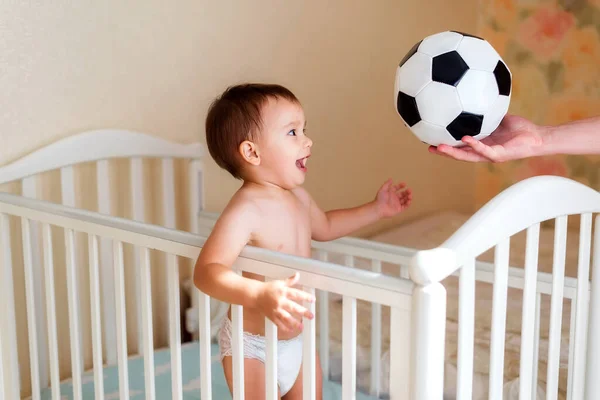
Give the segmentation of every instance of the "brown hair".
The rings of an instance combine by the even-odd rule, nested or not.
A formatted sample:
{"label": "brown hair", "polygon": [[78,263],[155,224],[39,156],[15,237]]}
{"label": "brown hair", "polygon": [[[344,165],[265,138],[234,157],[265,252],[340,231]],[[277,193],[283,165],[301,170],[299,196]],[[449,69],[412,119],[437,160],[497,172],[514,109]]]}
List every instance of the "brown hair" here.
{"label": "brown hair", "polygon": [[269,98],[283,98],[293,102],[300,103],[295,95],[285,87],[275,84],[246,83],[229,87],[218,97],[212,103],[209,108],[205,124],[207,145],[210,154],[218,165],[229,172],[235,179],[241,179],[240,170],[240,157],[238,151],[239,145],[246,140],[255,140],[257,134],[262,126],[261,110]]}

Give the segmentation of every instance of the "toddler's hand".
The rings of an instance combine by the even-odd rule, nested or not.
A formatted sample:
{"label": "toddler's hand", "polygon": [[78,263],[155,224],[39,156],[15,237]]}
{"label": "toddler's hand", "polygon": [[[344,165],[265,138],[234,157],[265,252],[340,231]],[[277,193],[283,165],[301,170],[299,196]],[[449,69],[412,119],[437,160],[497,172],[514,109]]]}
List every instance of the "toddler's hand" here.
{"label": "toddler's hand", "polygon": [[412,191],[408,188],[405,189],[406,185],[401,183],[394,185],[391,179],[389,179],[382,185],[377,194],[376,199],[379,215],[382,217],[389,217],[401,212],[408,208],[412,199]]}
{"label": "toddler's hand", "polygon": [[302,316],[310,319],[314,318],[313,314],[307,309],[300,304],[305,301],[310,302],[315,302],[314,296],[308,293],[292,287],[298,282],[299,275],[297,272],[295,275],[285,280],[280,280],[265,282],[258,296],[258,306],[262,313],[274,323],[284,332],[289,332],[302,327]]}

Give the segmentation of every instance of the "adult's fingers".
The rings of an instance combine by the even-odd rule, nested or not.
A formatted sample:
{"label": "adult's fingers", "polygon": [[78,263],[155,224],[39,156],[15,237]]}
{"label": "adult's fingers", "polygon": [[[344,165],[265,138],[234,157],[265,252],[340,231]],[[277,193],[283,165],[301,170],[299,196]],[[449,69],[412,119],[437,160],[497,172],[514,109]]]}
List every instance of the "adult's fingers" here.
{"label": "adult's fingers", "polygon": [[473,151],[473,152],[478,154],[483,157],[489,161],[497,162],[499,159],[497,152],[495,149],[485,144],[480,141],[468,136],[461,140],[468,145]]}
{"label": "adult's fingers", "polygon": [[472,147],[468,147],[462,148],[454,147],[442,144],[438,146],[436,150],[436,154],[441,154],[460,161],[480,162],[481,161],[489,161],[487,158],[476,152],[474,150]]}

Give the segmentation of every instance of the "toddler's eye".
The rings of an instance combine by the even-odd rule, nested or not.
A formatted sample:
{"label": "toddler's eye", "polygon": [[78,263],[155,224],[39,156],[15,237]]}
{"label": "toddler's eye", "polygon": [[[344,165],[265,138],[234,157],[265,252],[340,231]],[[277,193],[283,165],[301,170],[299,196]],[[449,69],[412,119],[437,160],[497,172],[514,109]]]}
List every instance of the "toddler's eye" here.
{"label": "toddler's eye", "polygon": [[295,129],[293,129],[289,132],[287,133],[290,135],[295,136],[296,134],[296,133]]}

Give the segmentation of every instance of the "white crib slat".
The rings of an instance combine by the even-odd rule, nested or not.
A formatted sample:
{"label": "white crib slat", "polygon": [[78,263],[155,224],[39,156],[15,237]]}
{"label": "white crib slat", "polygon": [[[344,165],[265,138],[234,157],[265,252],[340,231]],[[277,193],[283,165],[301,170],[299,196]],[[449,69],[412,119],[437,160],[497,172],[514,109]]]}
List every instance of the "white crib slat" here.
{"label": "white crib slat", "polygon": [[232,330],[232,348],[233,382],[233,400],[244,400],[244,372],[243,349],[243,308],[239,305],[235,304],[231,306]]}
{"label": "white crib slat", "polygon": [[526,239],[525,270],[525,282],[523,294],[522,317],[522,334],[520,364],[520,375],[519,398],[524,399],[529,397],[532,392],[533,387],[532,382],[533,354],[532,350],[535,344],[534,331],[534,324],[535,318],[533,314],[535,309],[536,291],[536,279],[537,271],[540,224],[538,223],[527,228]]}
{"label": "white crib slat", "polygon": [[[176,209],[175,202],[174,169],[173,158],[164,158],[161,160],[162,180],[162,186],[161,191],[162,195],[163,219],[163,225],[168,228],[175,229],[175,211]],[[165,269],[164,273],[166,274],[162,283],[163,285],[169,283],[169,271]],[[170,329],[168,332],[169,345],[172,337],[172,336]],[[163,311],[170,314],[170,309],[168,309]],[[168,255],[165,255],[168,263]],[[171,289],[167,288],[167,292]]]}
{"label": "white crib slat", "polygon": [[1,331],[0,332],[0,400],[4,400],[8,398],[9,394],[7,394],[8,390],[9,389],[5,383],[4,375],[5,373],[4,368],[4,364],[2,361],[4,360],[3,341],[3,335]]}
{"label": "white crib slat", "polygon": [[492,325],[490,351],[490,371],[489,382],[490,392],[502,399],[504,368],[504,349],[506,322],[507,288],[510,241],[507,237],[496,246],[495,257],[495,279],[493,290]]}
{"label": "white crib slat", "polygon": [[121,399],[129,399],[129,386],[128,375],[126,321],[124,275],[123,244],[119,241],[115,241],[113,245],[114,262],[115,290],[116,297],[115,302],[117,341],[117,356],[119,380],[119,391]]}
{"label": "white crib slat", "polygon": [[400,270],[399,272],[399,276],[403,279],[410,279],[410,275],[408,266],[406,265],[399,265]]}
{"label": "white crib slat", "polygon": [[574,356],[574,341],[576,330],[576,306],[574,300],[571,300],[571,306],[569,332],[569,344],[567,378],[567,400],[571,400],[573,391],[573,378]]}
{"label": "white crib slat", "polygon": [[29,340],[30,362],[31,375],[32,395],[33,400],[40,399],[40,387],[39,364],[37,336],[38,330],[36,318],[36,309],[34,293],[35,293],[31,249],[31,236],[29,220],[26,218],[21,218],[23,249],[24,266],[26,290],[27,317]]}
{"label": "white crib slat", "polygon": [[98,264],[99,266],[98,239],[96,235],[88,235],[88,251],[90,274],[89,273],[90,286],[91,322],[94,380],[95,398],[99,400],[104,399],[104,387],[103,371],[102,348],[101,325],[100,302],[99,275]]}
{"label": "white crib slat", "polygon": [[558,382],[561,332],[564,282],[567,230],[567,216],[556,217],[555,230],[553,264],[553,289],[551,299],[551,306],[548,359],[547,378],[547,387],[546,391],[549,399],[556,399],[558,391]]}
{"label": "white crib slat", "polygon": [[410,399],[411,359],[410,355],[412,346],[411,337],[412,328],[411,310],[400,309],[396,307],[391,307],[390,324],[390,373],[389,377],[391,399]]}
{"label": "white crib slat", "polygon": [[60,171],[61,173],[61,194],[62,204],[71,207],[75,207],[75,198],[74,171],[72,166],[62,167]]}
{"label": "white crib slat", "polygon": [[[72,166],[62,167],[60,171],[61,183],[61,194],[62,204],[69,207],[75,207],[75,189],[74,170]],[[78,243],[77,236],[74,236],[74,247],[75,255],[74,260],[79,260],[79,249],[80,247]],[[78,268],[75,268],[75,276],[79,286],[84,284],[81,274],[78,273]],[[80,337],[78,342],[83,343],[83,334],[82,329],[79,332]],[[83,366],[83,354],[82,352],[80,362]]]}
{"label": "white crib slat", "polygon": [[594,229],[593,250],[592,265],[592,275],[589,305],[589,321],[587,334],[588,346],[587,351],[585,385],[585,399],[595,399],[600,391],[600,363],[597,362],[600,360],[600,335],[597,334],[600,332],[600,215],[595,216]]}
{"label": "white crib slat", "polygon": [[457,384],[457,399],[468,399],[472,397],[473,356],[474,348],[474,317],[475,295],[475,260],[471,259],[463,265],[460,271],[459,286],[459,313],[458,336]]}
{"label": "white crib slat", "polygon": [[538,370],[539,354],[540,334],[541,306],[542,294],[538,292],[536,294],[535,323],[534,324],[534,342],[533,355],[532,378],[532,387],[531,398],[536,398],[537,394]]}
{"label": "white crib slat", "polygon": [[[313,318],[312,320],[303,317],[303,373],[303,400],[312,400],[316,399],[316,322]],[[304,306],[315,316],[315,303],[305,303]],[[308,293],[314,296],[315,294],[315,289],[308,287],[304,287],[304,290]]]}
{"label": "white crib slat", "polygon": [[211,361],[211,332],[210,309],[210,297],[202,292],[197,291],[199,312],[199,330],[201,378],[201,387],[202,399],[212,399]]}
{"label": "white crib slat", "polygon": [[267,318],[265,318],[266,353],[265,380],[265,384],[266,400],[278,400],[277,374],[277,359],[278,355],[277,350],[277,326]]}
{"label": "white crib slat", "polygon": [[162,192],[163,196],[163,208],[164,226],[168,228],[175,228],[175,189],[173,177],[174,177],[174,170],[173,159],[169,158],[164,158],[162,161],[162,170],[163,188]]}
{"label": "white crib slat", "polygon": [[[372,395],[379,396],[380,391],[381,373],[381,339],[382,323],[381,304],[373,302],[372,305],[371,330],[371,370],[370,391]],[[377,260],[372,260],[372,270],[376,273],[381,273],[382,270],[381,265],[381,261]]]}
{"label": "white crib slat", "polygon": [[[320,357],[323,374],[327,379],[330,375],[330,362],[329,339],[329,300],[327,291],[319,290],[317,295],[317,299],[319,310],[317,317],[319,321],[320,331],[319,343]],[[327,261],[328,257],[326,252],[321,250],[316,250],[316,258],[321,261]]]}
{"label": "white crib slat", "polygon": [[[131,202],[132,206],[131,214],[134,221],[145,222],[145,210],[143,172],[143,160],[138,157],[130,159]],[[140,280],[134,280],[135,300],[135,312],[137,323],[138,331],[137,348],[139,354],[143,354],[144,348],[143,344],[144,340],[144,335],[142,311],[141,284]],[[142,275],[139,249],[134,248],[134,260],[135,276]]]}
{"label": "white crib slat", "polygon": [[[39,224],[34,221],[29,222],[30,240],[30,256],[33,276],[43,276],[43,269],[40,252],[41,246],[39,238]],[[39,363],[37,367],[39,383],[41,388],[47,387],[48,380],[47,343],[44,330],[40,328],[37,332],[37,340]],[[33,283],[34,287],[34,300],[36,312],[36,325],[40,327],[44,326],[46,321],[45,308],[43,302],[43,280],[35,279]],[[25,177],[22,181],[22,195],[25,197],[35,199],[37,198],[37,175]]]}
{"label": "white crib slat", "polygon": [[[117,344],[117,339],[114,327],[116,318],[115,311],[115,284],[112,243],[109,238],[99,237],[100,261],[100,271],[102,282],[101,288],[102,292],[104,323],[105,353],[106,361],[108,365],[114,365],[117,361],[117,356],[116,352]],[[108,160],[101,160],[96,163],[97,167],[97,192],[98,212],[107,215],[111,215],[111,190]]]}
{"label": "white crib slat", "polygon": [[357,359],[356,354],[357,332],[357,309],[356,298],[343,296],[343,318],[342,347],[342,399],[355,399],[356,393],[356,365]]}
{"label": "white crib slat", "polygon": [[2,266],[0,283],[3,296],[3,300],[0,305],[3,312],[0,315],[0,336],[5,334],[6,341],[3,345],[6,350],[4,358],[0,358],[0,361],[8,360],[7,371],[7,380],[5,388],[8,389],[7,399],[17,399],[21,398],[18,356],[17,351],[16,325],[14,298],[14,290],[12,252],[9,219],[7,215],[0,213],[0,245],[2,250],[0,262]]}
{"label": "white crib slat", "polygon": [[575,331],[570,333],[570,341],[574,342],[573,349],[573,368],[571,372],[573,377],[572,394],[572,399],[582,399],[584,394],[586,346],[587,334],[589,290],[589,276],[591,244],[592,224],[592,214],[586,213],[581,216],[578,260],[577,293],[575,300],[575,307],[571,312],[576,314]]}
{"label": "white crib slat", "polygon": [[80,338],[79,307],[78,284],[76,280],[75,265],[74,231],[70,229],[65,229],[65,237],[67,269],[67,283],[68,297],[69,319],[69,326],[71,349],[71,358],[73,382],[73,390],[75,399],[82,399],[82,359]]}
{"label": "white crib slat", "polygon": [[48,339],[49,345],[50,370],[52,394],[52,400],[60,400],[60,387],[58,349],[55,301],[53,251],[51,229],[49,224],[44,223],[42,228],[43,238],[43,245],[45,281],[46,303]]}
{"label": "white crib slat", "polygon": [[198,215],[204,208],[203,183],[202,162],[198,160],[193,160],[189,165],[188,171],[189,177],[189,192],[190,206],[191,228],[191,232],[198,233],[199,226]]}
{"label": "white crib slat", "polygon": [[182,399],[182,381],[181,358],[180,314],[179,287],[179,272],[178,268],[177,257],[171,253],[166,256],[168,260],[167,269],[169,292],[169,321],[170,327],[169,331],[170,337],[171,365],[172,393],[172,399]]}
{"label": "white crib slat", "polygon": [[143,332],[142,338],[144,362],[145,386],[145,393],[146,399],[155,400],[154,365],[153,338],[152,311],[151,282],[150,265],[150,256],[148,247],[139,249],[141,253],[139,258],[141,262],[140,269],[140,283],[141,297],[140,301],[142,314],[142,323],[141,328]]}

